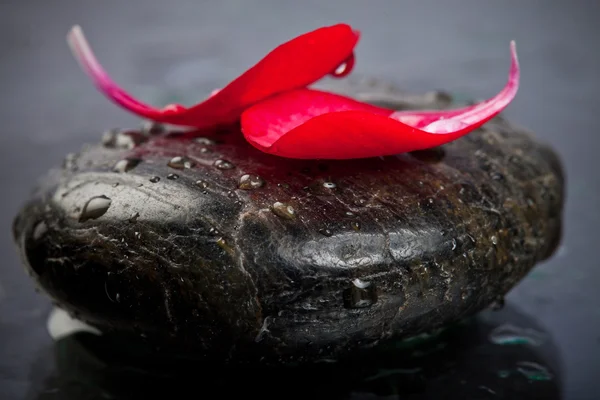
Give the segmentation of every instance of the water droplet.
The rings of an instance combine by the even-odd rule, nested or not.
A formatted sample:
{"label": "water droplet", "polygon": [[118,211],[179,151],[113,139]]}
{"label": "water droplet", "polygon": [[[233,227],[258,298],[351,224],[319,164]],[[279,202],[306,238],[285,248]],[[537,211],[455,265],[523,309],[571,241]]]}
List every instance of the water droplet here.
{"label": "water droplet", "polygon": [[195,138],[194,141],[202,145],[215,145],[216,143],[215,141],[208,138],[202,137],[197,137],[199,138]]}
{"label": "water droplet", "polygon": [[348,63],[346,62],[342,62],[334,71],[334,75],[339,76],[343,76],[346,71],[347,67],[348,69]]}
{"label": "water droplet", "polygon": [[171,173],[167,175],[167,179],[173,180],[177,180],[179,177],[179,175],[172,173]]}
{"label": "water droplet", "polygon": [[491,241],[494,246],[497,245],[498,241],[498,238],[495,236],[491,236],[490,241],[491,239]]}
{"label": "water droplet", "polygon": [[128,221],[131,223],[135,223],[139,217],[140,216],[139,212],[135,212],[129,217]]}
{"label": "water droplet", "polygon": [[496,181],[500,181],[504,180],[504,175],[500,173],[496,172],[494,173],[492,173],[491,178]]}
{"label": "water droplet", "polygon": [[509,324],[505,324],[495,328],[490,334],[489,337],[490,342],[500,345],[513,345],[526,344],[534,346],[540,346],[544,341],[544,335],[538,331],[528,328],[523,328]]}
{"label": "water droplet", "polygon": [[231,255],[234,255],[234,251],[233,249],[222,236],[217,241],[216,243],[224,250]]}
{"label": "water droplet", "polygon": [[45,235],[48,230],[47,224],[43,221],[37,223],[33,230],[32,237],[34,240],[38,240]]}
{"label": "water droplet", "polygon": [[254,175],[245,174],[240,178],[238,188],[244,190],[251,190],[259,188],[263,186],[265,182],[264,181],[260,176]]}
{"label": "water droplet", "polygon": [[552,375],[548,369],[541,365],[534,362],[525,361],[517,362],[517,371],[524,375],[528,379],[534,381],[547,381],[552,379]]}
{"label": "water droplet", "polygon": [[137,239],[141,239],[141,232],[134,232],[134,237]]}
{"label": "water droplet", "polygon": [[271,208],[273,213],[282,218],[287,219],[294,219],[296,215],[294,210],[293,207],[287,204],[280,202],[275,202]]}
{"label": "water droplet", "polygon": [[84,222],[91,219],[95,219],[100,217],[106,213],[110,206],[112,201],[111,199],[104,195],[101,195],[90,198],[84,206],[79,219],[79,222]]}
{"label": "water droplet", "polygon": [[354,204],[359,207],[362,207],[368,202],[364,199],[359,199],[355,201],[354,200]]}
{"label": "water droplet", "polygon": [[208,148],[204,147],[200,149],[200,153],[204,154],[211,153],[213,153],[211,152],[213,151]]}
{"label": "water droplet", "polygon": [[371,306],[377,302],[377,290],[375,285],[369,282],[364,281],[357,278],[353,280],[351,286],[343,291],[343,297],[344,307],[349,308],[365,308]]}
{"label": "water droplet", "polygon": [[334,234],[333,233],[330,229],[324,228],[322,228],[318,230],[319,233],[325,236],[330,237]]}
{"label": "water droplet", "polygon": [[183,170],[184,169],[189,169],[193,167],[194,166],[194,162],[186,157],[181,156],[178,156],[174,157],[169,161],[167,165],[172,168],[177,169]]}
{"label": "water droplet", "polygon": [[130,131],[125,131],[117,129],[112,129],[104,133],[102,137],[102,143],[104,147],[114,149],[120,149],[129,150],[147,141],[149,139],[142,134],[138,132]]}
{"label": "water droplet", "polygon": [[114,173],[115,172],[124,173],[129,171],[136,167],[142,160],[140,159],[124,159],[119,161],[118,161],[113,168]]}
{"label": "water droplet", "polygon": [[215,235],[215,236],[220,234],[218,230],[216,228],[212,227],[209,229],[209,233],[213,235]]}
{"label": "water droplet", "polygon": [[196,184],[197,185],[202,188],[207,188],[209,187],[209,183],[203,180],[199,180],[195,182]]}
{"label": "water droplet", "polygon": [[149,181],[152,183],[156,183],[160,181],[160,177],[158,176],[154,176],[149,179]]}
{"label": "water droplet", "polygon": [[338,186],[335,183],[331,182],[324,182],[323,185],[324,188],[329,189],[334,189]]}
{"label": "water droplet", "polygon": [[221,159],[217,160],[216,160],[213,165],[217,168],[223,170],[227,170],[232,169],[235,167],[234,164],[228,161]]}
{"label": "water droplet", "polygon": [[355,231],[359,231],[361,228],[360,223],[355,221],[353,221],[352,223],[351,221],[351,226]]}
{"label": "water droplet", "polygon": [[452,241],[452,246],[453,247],[450,249],[454,251],[457,247],[457,242],[455,238],[453,238]]}

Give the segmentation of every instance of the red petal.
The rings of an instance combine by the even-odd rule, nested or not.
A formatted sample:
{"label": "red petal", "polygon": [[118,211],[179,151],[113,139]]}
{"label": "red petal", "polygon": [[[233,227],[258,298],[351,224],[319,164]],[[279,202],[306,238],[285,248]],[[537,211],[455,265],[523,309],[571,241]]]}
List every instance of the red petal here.
{"label": "red petal", "polygon": [[455,110],[439,111],[407,111],[399,112],[366,104],[340,95],[308,89],[300,89],[281,94],[254,105],[242,114],[241,125],[245,138],[253,145],[264,152],[285,157],[307,159],[317,158],[326,159],[347,159],[391,155],[434,147],[456,140],[484,124],[503,110],[515,98],[519,82],[519,68],[515,44],[511,41],[511,56],[512,60],[508,82],[503,90],[493,98],[476,105]]}
{"label": "red petal", "polygon": [[290,90],[304,87],[320,79],[330,73],[335,76],[342,76],[350,72],[354,61],[353,50],[359,39],[360,33],[344,23],[321,28],[297,37],[277,47],[260,61],[236,79],[201,103],[189,108],[178,106],[174,108],[158,109],[140,102],[122,90],[108,75],[96,59],[79,26],[73,27],[67,38],[75,56],[98,89],[114,102],[129,111],[141,117],[164,123],[201,128],[235,122],[243,110],[255,103],[273,95]]}

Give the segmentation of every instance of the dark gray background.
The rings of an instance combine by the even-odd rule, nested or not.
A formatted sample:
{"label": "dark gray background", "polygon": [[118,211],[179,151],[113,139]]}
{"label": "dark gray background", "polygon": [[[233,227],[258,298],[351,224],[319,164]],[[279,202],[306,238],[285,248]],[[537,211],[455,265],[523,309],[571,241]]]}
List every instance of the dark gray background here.
{"label": "dark gray background", "polygon": [[[302,1],[96,0],[4,0],[0,2],[0,118],[2,125],[0,155],[1,192],[0,249],[5,256],[0,271],[0,387],[17,399],[25,395],[35,374],[34,361],[50,341],[44,327],[50,301],[35,292],[29,279],[22,271],[10,236],[10,222],[40,174],[86,142],[97,141],[101,130],[115,126],[136,126],[139,122],[98,95],[72,58],[64,39],[71,24],[80,23],[99,57],[114,78],[137,95],[158,105],[175,100],[189,104],[203,98],[209,90],[222,86],[281,42],[323,25],[346,21],[364,33],[357,49],[356,73],[392,80],[408,90],[419,91],[441,88],[482,99],[496,93],[505,82],[509,63],[508,42],[516,38],[522,69],[522,83],[518,96],[505,115],[531,129],[559,150],[567,171],[568,193],[563,244],[552,259],[541,265],[511,293],[507,300],[525,313],[533,315],[559,344],[566,399],[596,399],[600,390],[600,266],[598,255],[600,214],[598,198],[600,183],[598,178],[600,59],[599,31],[600,1],[397,1]],[[163,96],[159,91],[168,89],[171,95]]]}

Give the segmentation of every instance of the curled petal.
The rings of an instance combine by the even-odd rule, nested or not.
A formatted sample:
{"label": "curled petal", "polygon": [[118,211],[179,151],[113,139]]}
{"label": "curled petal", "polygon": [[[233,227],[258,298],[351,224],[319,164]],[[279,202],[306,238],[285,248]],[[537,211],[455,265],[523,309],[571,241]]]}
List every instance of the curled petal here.
{"label": "curled petal", "polygon": [[510,103],[517,93],[519,81],[519,67],[515,44],[511,41],[511,65],[508,82],[502,91],[492,98],[475,105],[455,110],[431,111],[407,111],[399,112],[363,103],[347,97],[315,90],[300,89],[283,93],[252,106],[242,114],[241,124],[244,136],[252,145],[265,152],[284,157],[306,159],[344,159],[383,156],[435,147],[456,140],[484,124],[499,113]]}
{"label": "curled petal", "polygon": [[353,50],[361,34],[345,24],[338,24],[312,31],[299,36],[277,47],[256,64],[226,86],[202,102],[189,108],[179,105],[159,109],[136,100],[117,85],[104,70],[93,53],[79,26],[73,27],[66,38],[76,58],[99,90],[111,100],[123,108],[141,117],[158,122],[198,128],[205,128],[218,125],[232,123],[238,120],[244,109],[275,94],[304,87],[329,74],[336,76],[349,73],[353,65]]}

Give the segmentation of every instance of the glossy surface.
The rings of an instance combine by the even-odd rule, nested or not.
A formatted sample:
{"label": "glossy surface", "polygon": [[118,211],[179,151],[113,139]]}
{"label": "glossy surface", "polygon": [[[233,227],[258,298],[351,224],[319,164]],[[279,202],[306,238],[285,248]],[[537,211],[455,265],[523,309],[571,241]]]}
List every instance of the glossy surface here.
{"label": "glossy surface", "polygon": [[[599,390],[597,372],[600,368],[600,338],[597,248],[600,219],[596,202],[600,188],[595,168],[600,139],[596,133],[600,59],[596,51],[598,3],[594,2],[571,3],[560,1],[453,2],[425,1],[409,4],[383,0],[378,8],[365,8],[360,1],[287,3],[278,1],[242,2],[223,1],[199,6],[196,1],[158,2],[80,2],[61,0],[54,2],[3,2],[0,13],[8,18],[0,27],[4,37],[0,73],[5,95],[0,97],[3,137],[0,160],[3,191],[1,245],[5,257],[0,272],[0,335],[2,339],[0,366],[0,391],[5,399],[40,398],[70,398],[55,377],[59,373],[52,354],[52,345],[45,325],[50,306],[46,298],[35,294],[30,278],[22,272],[8,227],[39,175],[62,160],[66,152],[78,150],[83,143],[97,140],[108,119],[116,126],[132,126],[139,122],[97,96],[64,45],[64,33],[74,23],[81,23],[94,38],[98,53],[115,77],[147,102],[192,104],[255,61],[256,52],[265,52],[295,34],[343,19],[369,29],[375,37],[363,48],[367,54],[356,64],[355,73],[394,80],[405,88],[419,92],[440,88],[482,99],[502,84],[506,66],[497,49],[516,38],[523,63],[523,81],[518,97],[506,114],[558,148],[566,166],[568,185],[564,239],[557,254],[534,271],[507,296],[507,304],[536,319],[556,344],[564,399],[596,399]],[[481,371],[497,363],[486,358],[477,364]],[[167,94],[154,91],[157,81],[172,89]],[[509,378],[498,385],[509,388],[519,383]],[[473,76],[488,82],[485,88],[473,83]],[[140,73],[147,64],[154,68]],[[253,29],[251,40],[244,40]],[[64,118],[66,108],[72,116]]]}

